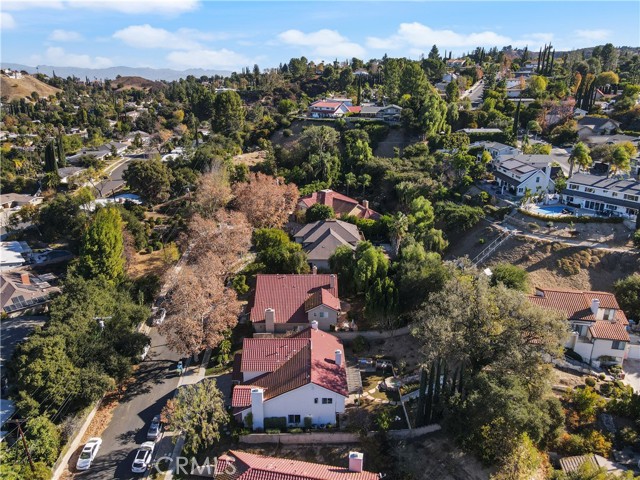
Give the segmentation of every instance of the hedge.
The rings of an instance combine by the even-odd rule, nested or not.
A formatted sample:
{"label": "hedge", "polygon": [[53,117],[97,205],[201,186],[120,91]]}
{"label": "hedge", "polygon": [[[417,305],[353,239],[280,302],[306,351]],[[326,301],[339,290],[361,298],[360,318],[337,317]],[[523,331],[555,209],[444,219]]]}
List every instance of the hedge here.
{"label": "hedge", "polygon": [[264,426],[265,430],[278,429],[281,431],[285,431],[287,428],[287,417],[265,417],[264,420]]}
{"label": "hedge", "polygon": [[580,217],[568,215],[554,216],[538,214],[521,208],[517,210],[524,215],[541,220],[562,223],[623,223],[624,219],[621,217],[614,217],[580,216]]}

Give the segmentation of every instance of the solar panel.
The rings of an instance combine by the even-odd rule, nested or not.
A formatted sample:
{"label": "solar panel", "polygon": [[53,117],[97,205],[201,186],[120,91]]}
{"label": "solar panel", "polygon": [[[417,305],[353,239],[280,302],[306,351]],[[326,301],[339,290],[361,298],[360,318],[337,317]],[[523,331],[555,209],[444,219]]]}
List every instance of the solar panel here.
{"label": "solar panel", "polygon": [[21,295],[14,297],[14,304],[16,301],[23,302],[24,302],[25,298]]}

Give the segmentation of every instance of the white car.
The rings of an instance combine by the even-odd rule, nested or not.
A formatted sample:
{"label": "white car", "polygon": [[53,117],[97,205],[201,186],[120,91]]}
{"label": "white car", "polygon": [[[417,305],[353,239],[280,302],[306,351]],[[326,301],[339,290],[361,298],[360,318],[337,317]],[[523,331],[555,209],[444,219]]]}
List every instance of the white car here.
{"label": "white car", "polygon": [[152,458],[155,445],[154,442],[149,441],[144,443],[137,449],[135,457],[131,469],[133,473],[144,473],[149,467],[151,463]]}
{"label": "white car", "polygon": [[159,308],[155,313],[153,321],[154,326],[155,325],[161,325],[164,321],[166,317],[166,309],[164,308]]}
{"label": "white car", "polygon": [[96,456],[99,449],[102,443],[102,438],[92,437],[94,438],[90,438],[83,448],[77,462],[76,467],[77,470],[86,470],[90,468],[92,462]]}

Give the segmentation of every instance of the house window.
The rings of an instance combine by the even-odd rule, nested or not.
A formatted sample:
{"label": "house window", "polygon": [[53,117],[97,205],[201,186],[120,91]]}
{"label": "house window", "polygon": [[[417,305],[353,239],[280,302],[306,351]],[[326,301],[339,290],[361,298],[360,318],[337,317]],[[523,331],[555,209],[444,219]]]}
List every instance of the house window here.
{"label": "house window", "polygon": [[333,403],[333,399],[331,398],[322,398],[322,404],[331,404]]}
{"label": "house window", "polygon": [[588,193],[594,193],[595,191],[595,189],[591,187],[585,187],[585,192]]}
{"label": "house window", "polygon": [[588,326],[586,325],[582,325],[576,324],[574,325],[573,326],[573,331],[578,333],[578,335],[582,337],[585,336],[586,336]]}
{"label": "house window", "polygon": [[611,195],[613,197],[618,197],[618,193],[616,192],[612,192]]}
{"label": "house window", "polygon": [[605,208],[608,210],[616,210],[618,206],[612,205],[607,204]]}
{"label": "house window", "polygon": [[322,318],[327,318],[328,316],[327,312],[319,312],[319,317]]}
{"label": "house window", "polygon": [[317,397],[315,398],[314,399],[314,404],[318,404],[319,399]]}
{"label": "house window", "polygon": [[536,177],[536,183],[539,183],[540,181],[540,177]]}
{"label": "house window", "polygon": [[574,190],[579,190],[579,185],[573,184],[569,184],[569,189]]}
{"label": "house window", "polygon": [[612,349],[617,350],[624,350],[625,348],[626,342],[618,341],[613,341],[612,344]]}
{"label": "house window", "polygon": [[605,311],[604,318],[606,320],[613,320],[615,316],[615,310],[613,309],[609,309]]}
{"label": "house window", "polygon": [[639,197],[640,196],[636,195],[624,194],[624,199],[627,200],[634,201],[638,201]]}
{"label": "house window", "polygon": [[288,423],[291,424],[300,424],[301,420],[301,416],[299,415],[290,415],[292,414],[288,415]]}

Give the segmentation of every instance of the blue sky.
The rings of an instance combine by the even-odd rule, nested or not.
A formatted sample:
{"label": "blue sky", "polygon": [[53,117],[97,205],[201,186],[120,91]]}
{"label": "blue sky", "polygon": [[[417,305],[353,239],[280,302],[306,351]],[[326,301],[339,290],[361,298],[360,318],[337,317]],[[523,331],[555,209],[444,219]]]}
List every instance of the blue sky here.
{"label": "blue sky", "polygon": [[569,1],[507,2],[418,2],[379,1],[375,2],[302,1],[229,2],[192,0],[2,0],[0,21],[2,61],[34,65],[92,67],[127,66],[183,69],[196,68],[235,70],[258,63],[261,67],[272,67],[302,55],[313,61],[352,58],[381,58],[384,54],[417,58],[436,42],[442,54],[445,49],[459,54],[480,46],[527,45],[533,51],[549,40],[558,50],[591,46],[610,42],[615,45],[640,46],[640,1],[610,2]]}

